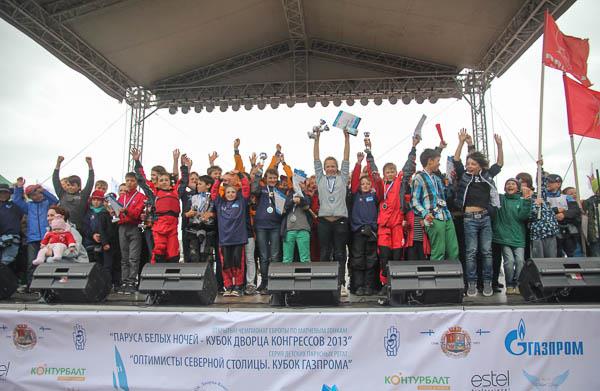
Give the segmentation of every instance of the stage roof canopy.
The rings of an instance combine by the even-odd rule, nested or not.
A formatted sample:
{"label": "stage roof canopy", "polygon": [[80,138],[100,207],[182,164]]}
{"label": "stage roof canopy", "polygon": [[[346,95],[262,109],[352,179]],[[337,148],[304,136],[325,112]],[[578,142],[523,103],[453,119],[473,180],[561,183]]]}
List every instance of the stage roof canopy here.
{"label": "stage roof canopy", "polygon": [[29,36],[64,62],[90,79],[109,95],[120,100],[125,99],[140,87],[151,92],[151,102],[158,105],[239,103],[280,100],[306,101],[328,99],[369,98],[412,97],[436,98],[460,95],[465,86],[459,74],[465,68],[479,71],[486,83],[505,72],[542,32],[543,13],[546,8],[557,18],[576,0],[201,0],[0,0],[0,16]]}

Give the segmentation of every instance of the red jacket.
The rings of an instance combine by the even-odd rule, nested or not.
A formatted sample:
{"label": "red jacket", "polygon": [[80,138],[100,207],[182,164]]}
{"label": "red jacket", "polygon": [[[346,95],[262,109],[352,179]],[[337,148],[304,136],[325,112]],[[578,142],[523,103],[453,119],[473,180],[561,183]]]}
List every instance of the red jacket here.
{"label": "red jacket", "polygon": [[137,225],[141,223],[141,219],[140,216],[143,211],[144,207],[144,203],[146,199],[145,195],[137,190],[133,190],[135,191],[130,191],[120,196],[118,200],[123,206],[127,208],[127,212],[125,215],[122,211],[119,216],[120,219],[118,223],[120,225]]}
{"label": "red jacket", "polygon": [[378,225],[384,227],[393,227],[397,225],[402,225],[404,219],[404,215],[400,198],[400,192],[403,176],[403,172],[400,172],[395,178],[391,184],[386,184],[381,178],[378,173],[373,173],[373,177],[377,196],[380,201],[379,207],[380,206],[378,218]]}

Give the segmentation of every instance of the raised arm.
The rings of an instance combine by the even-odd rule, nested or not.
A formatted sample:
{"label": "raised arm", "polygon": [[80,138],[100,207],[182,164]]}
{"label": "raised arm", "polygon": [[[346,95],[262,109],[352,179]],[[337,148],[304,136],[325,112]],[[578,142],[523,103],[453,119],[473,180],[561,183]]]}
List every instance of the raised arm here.
{"label": "raised arm", "polygon": [[88,166],[89,171],[88,172],[88,178],[85,186],[83,190],[82,191],[82,198],[86,200],[89,198],[93,190],[95,179],[94,171],[91,157],[86,157],[85,159]]}
{"label": "raised arm", "polygon": [[349,162],[350,154],[350,145],[349,134],[347,130],[345,128],[343,133],[345,141],[344,142],[344,151],[343,160]]}
{"label": "raised arm", "polygon": [[15,205],[24,213],[22,214],[28,214],[28,207],[27,203],[23,197],[25,180],[21,177],[19,177],[16,182],[14,188],[14,192],[12,196],[12,200]]}
{"label": "raised arm", "polygon": [[314,140],[313,155],[314,160],[316,161],[320,160],[320,152],[319,147],[320,137],[320,133],[318,130],[315,134]]}
{"label": "raised arm", "polygon": [[459,132],[458,136],[459,142],[453,158],[455,162],[456,161],[461,161],[461,155],[464,144],[466,141],[468,136],[466,128],[462,128]]}
{"label": "raised arm", "polygon": [[215,180],[215,181],[211,187],[211,193],[210,191],[211,198],[214,202],[215,201],[218,199],[219,195],[220,183],[221,183],[219,179]]}
{"label": "raised arm", "polygon": [[351,192],[355,194],[358,190],[360,186],[360,179],[362,168],[362,162],[364,158],[364,154],[362,152],[358,152],[357,155],[357,163],[356,163],[352,173],[351,182]]}
{"label": "raised arm", "polygon": [[419,143],[421,139],[418,137],[413,137],[412,143],[412,147],[409,153],[406,161],[402,169],[404,178],[409,178],[415,173],[416,169],[416,147]]}
{"label": "raised arm", "polygon": [[60,177],[60,171],[61,165],[64,160],[64,156],[58,156],[52,178],[53,182],[53,185],[56,193],[59,198],[63,195],[64,191],[61,184]]}
{"label": "raised arm", "polygon": [[188,186],[189,179],[189,175],[191,164],[191,160],[184,153],[181,157],[181,176],[178,188],[177,188],[180,198],[184,196],[186,191],[186,187]]}
{"label": "raised arm", "polygon": [[497,146],[497,160],[496,164],[501,167],[502,167],[504,162],[503,149],[503,144],[500,135],[496,134],[493,136]]}
{"label": "raised arm", "polygon": [[[175,178],[179,178],[179,167],[178,165],[181,154],[179,149],[174,149],[172,155],[173,153],[173,162],[172,173]],[[187,187],[187,180],[185,184]]]}
{"label": "raised arm", "polygon": [[244,175],[242,175],[240,173],[241,189],[242,195],[244,199],[248,200],[249,199],[251,194],[250,189],[250,184],[247,177]]}

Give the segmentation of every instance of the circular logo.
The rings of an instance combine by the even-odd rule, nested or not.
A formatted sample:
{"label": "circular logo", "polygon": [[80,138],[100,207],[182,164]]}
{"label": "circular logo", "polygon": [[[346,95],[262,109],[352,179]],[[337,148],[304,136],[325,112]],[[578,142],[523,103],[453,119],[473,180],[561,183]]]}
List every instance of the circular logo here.
{"label": "circular logo", "polygon": [[16,348],[20,350],[29,350],[33,349],[37,342],[37,337],[35,331],[30,327],[26,324],[18,324],[13,331],[13,342]]}
{"label": "circular logo", "polygon": [[471,349],[471,339],[467,331],[457,326],[455,326],[448,329],[441,337],[440,345],[443,352],[449,357],[458,358],[466,357]]}

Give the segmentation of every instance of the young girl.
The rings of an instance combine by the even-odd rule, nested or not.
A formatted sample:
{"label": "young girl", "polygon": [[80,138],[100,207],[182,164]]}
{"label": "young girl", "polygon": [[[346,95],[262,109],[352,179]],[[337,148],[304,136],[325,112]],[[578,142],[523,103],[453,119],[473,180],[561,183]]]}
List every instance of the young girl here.
{"label": "young girl", "polygon": [[351,249],[352,280],[357,296],[370,295],[373,293],[372,286],[375,276],[375,268],[377,261],[377,228],[378,198],[372,188],[372,182],[368,175],[361,175],[361,165],[364,155],[362,152],[357,154],[358,161],[353,171],[351,183],[352,200],[351,219],[352,242]]}
{"label": "young girl", "polygon": [[241,192],[231,184],[225,186],[223,196],[219,195],[220,180],[216,180],[211,189],[211,198],[214,202],[217,215],[220,260],[222,264],[222,271],[225,289],[223,296],[239,296],[243,294],[242,287],[244,283],[244,269],[245,261],[244,248],[248,240],[247,224],[248,202],[250,195],[250,188],[248,179],[237,171],[233,172],[239,176],[241,185]]}
{"label": "young girl", "polygon": [[[310,200],[305,194],[295,194],[293,189],[289,189],[286,199],[281,227],[281,235],[284,239],[283,248],[283,263],[289,263],[293,261],[296,246],[298,247],[298,251],[300,262],[310,262],[310,229],[312,217],[308,211]],[[304,184],[301,184],[301,188],[305,189]]]}
{"label": "young girl", "polygon": [[41,242],[41,246],[36,259],[31,263],[34,265],[38,265],[47,262],[61,261],[64,254],[68,247],[75,251],[76,246],[76,242],[72,233],[68,231],[68,227],[63,217],[61,216],[55,216],[50,225],[51,231],[47,232]]}
{"label": "young girl", "polygon": [[348,296],[345,284],[346,248],[348,232],[348,212],[346,204],[346,199],[349,176],[349,163],[350,145],[348,132],[344,130],[344,154],[340,172],[338,168],[338,161],[332,157],[327,157],[323,164],[320,159],[319,143],[320,133],[316,132],[313,151],[316,180],[318,189],[320,209],[318,213],[319,217],[318,233],[320,248],[320,261],[330,261],[333,252],[333,260],[339,264],[340,292],[342,296]]}

